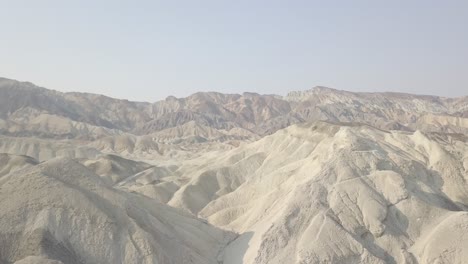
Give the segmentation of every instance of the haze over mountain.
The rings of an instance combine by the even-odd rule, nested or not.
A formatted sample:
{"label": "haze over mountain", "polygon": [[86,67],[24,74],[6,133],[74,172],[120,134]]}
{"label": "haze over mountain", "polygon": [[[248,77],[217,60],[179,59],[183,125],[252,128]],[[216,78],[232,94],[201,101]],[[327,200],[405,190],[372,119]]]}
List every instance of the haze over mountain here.
{"label": "haze over mountain", "polygon": [[395,93],[357,93],[319,87],[306,91],[292,91],[286,96],[254,94],[197,93],[185,98],[170,97],[158,102],[132,102],[93,94],[56,92],[27,83],[1,78],[0,86],[0,263],[175,263],[260,264],[275,263],[464,263],[468,256],[468,97],[451,98]]}

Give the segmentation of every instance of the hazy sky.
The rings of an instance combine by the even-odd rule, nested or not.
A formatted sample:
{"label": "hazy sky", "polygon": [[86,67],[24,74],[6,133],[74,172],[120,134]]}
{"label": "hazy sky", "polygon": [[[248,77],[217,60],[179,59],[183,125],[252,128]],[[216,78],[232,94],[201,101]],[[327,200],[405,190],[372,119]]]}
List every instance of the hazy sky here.
{"label": "hazy sky", "polygon": [[453,96],[468,95],[468,1],[414,1],[410,0],[400,1],[296,1],[292,0],[274,1],[237,0],[143,1],[46,1],[0,0],[0,76],[31,82],[49,88],[64,91],[82,91],[106,94],[114,97],[145,101],[154,101],[173,95],[180,97],[199,91],[216,91],[228,93],[254,92],[284,94],[292,90],[304,90],[319,85],[354,91],[396,91]]}

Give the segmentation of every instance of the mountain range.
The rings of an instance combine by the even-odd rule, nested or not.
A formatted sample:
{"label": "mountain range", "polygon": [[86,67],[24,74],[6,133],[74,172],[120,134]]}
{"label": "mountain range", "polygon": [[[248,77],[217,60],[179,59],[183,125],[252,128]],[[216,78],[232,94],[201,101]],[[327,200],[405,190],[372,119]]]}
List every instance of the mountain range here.
{"label": "mountain range", "polygon": [[465,263],[468,255],[468,97],[453,98],[397,93],[358,93],[319,87],[306,91],[294,91],[285,95],[199,93],[183,98],[170,97],[158,102],[134,102],[88,93],[64,93],[35,86],[30,83],[0,78],[0,264],[121,263],[199,264],[342,263]]}
{"label": "mountain range", "polygon": [[[419,130],[449,133],[466,133],[468,129],[468,97],[450,98],[394,93],[354,93],[323,87],[316,87],[310,90],[301,92],[290,92],[287,96],[262,95],[254,93],[234,94],[224,94],[211,92],[194,94],[185,98],[168,97],[167,99],[153,103],[133,102],[115,99],[101,95],[82,93],[63,93],[38,87],[30,83],[0,78],[0,130],[4,135],[19,136],[31,136],[45,138],[71,138],[94,139],[108,135],[130,134],[139,135],[149,135],[192,122],[195,130],[208,127],[225,133],[234,129],[241,136],[254,134],[260,136],[271,134],[292,124],[317,121],[346,122],[362,122],[382,129],[412,131]],[[208,134],[206,139],[213,139]]]}

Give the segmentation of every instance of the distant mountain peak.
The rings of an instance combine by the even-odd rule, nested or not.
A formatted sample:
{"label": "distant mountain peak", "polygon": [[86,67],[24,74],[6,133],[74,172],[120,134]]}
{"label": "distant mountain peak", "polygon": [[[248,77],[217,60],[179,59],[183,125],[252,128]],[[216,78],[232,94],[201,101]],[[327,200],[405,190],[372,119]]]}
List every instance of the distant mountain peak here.
{"label": "distant mountain peak", "polygon": [[324,86],[316,86],[308,90],[298,91],[292,91],[287,94],[284,98],[285,100],[290,101],[302,101],[306,100],[315,95],[320,94],[333,93],[342,92],[342,91],[332,88]]}

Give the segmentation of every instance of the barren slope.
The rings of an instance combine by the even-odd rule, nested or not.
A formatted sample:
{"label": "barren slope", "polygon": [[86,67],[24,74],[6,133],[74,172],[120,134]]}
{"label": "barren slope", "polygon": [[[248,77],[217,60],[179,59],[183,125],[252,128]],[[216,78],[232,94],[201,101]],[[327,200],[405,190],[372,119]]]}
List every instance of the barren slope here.
{"label": "barren slope", "polygon": [[205,223],[162,204],[141,196],[127,193],[113,189],[98,176],[80,164],[71,160],[59,158],[0,177],[0,207],[2,211],[0,219],[0,263],[158,263],[210,263],[217,264],[218,255],[223,246],[232,236]]}
{"label": "barren slope", "polygon": [[[292,124],[322,120],[336,122],[363,122],[379,128],[393,130],[415,130],[457,133],[468,133],[467,113],[468,109],[468,97],[453,98],[395,93],[355,93],[323,87],[316,87],[308,91],[292,92],[285,97],[250,93],[239,94],[197,93],[184,98],[169,97],[164,100],[153,103],[133,102],[115,99],[100,95],[81,93],[62,93],[41,88],[29,83],[0,78],[0,133],[9,136],[30,136],[50,138],[75,138],[92,140],[125,133],[140,135],[157,134],[161,131],[169,132],[172,127],[174,132],[169,138],[187,134],[177,131],[181,126],[204,127],[212,130],[211,135],[234,131],[231,137],[245,137],[247,131],[251,139],[273,133]],[[164,132],[161,140],[167,140],[167,136]]]}
{"label": "barren slope", "polygon": [[[291,126],[259,141],[222,154],[204,156],[179,167],[179,174],[188,177],[187,183],[178,187],[168,204],[206,218],[211,224],[244,234],[225,251],[225,263],[419,263],[432,263],[438,259],[442,263],[461,263],[467,247],[468,205],[468,146],[464,136],[434,134],[394,132],[387,132],[364,125],[319,123]],[[457,242],[448,238],[433,240],[447,233],[457,234]],[[452,226],[451,220],[460,224]]]}
{"label": "barren slope", "polygon": [[0,78],[0,245],[0,263],[163,263],[267,264],[272,263],[464,263],[468,256],[468,97],[453,98],[395,93],[355,93],[320,87],[301,92],[292,92],[285,97],[250,93],[241,94],[197,93],[185,98],[170,97],[155,103],[130,102],[100,95],[51,91],[31,84]]}

